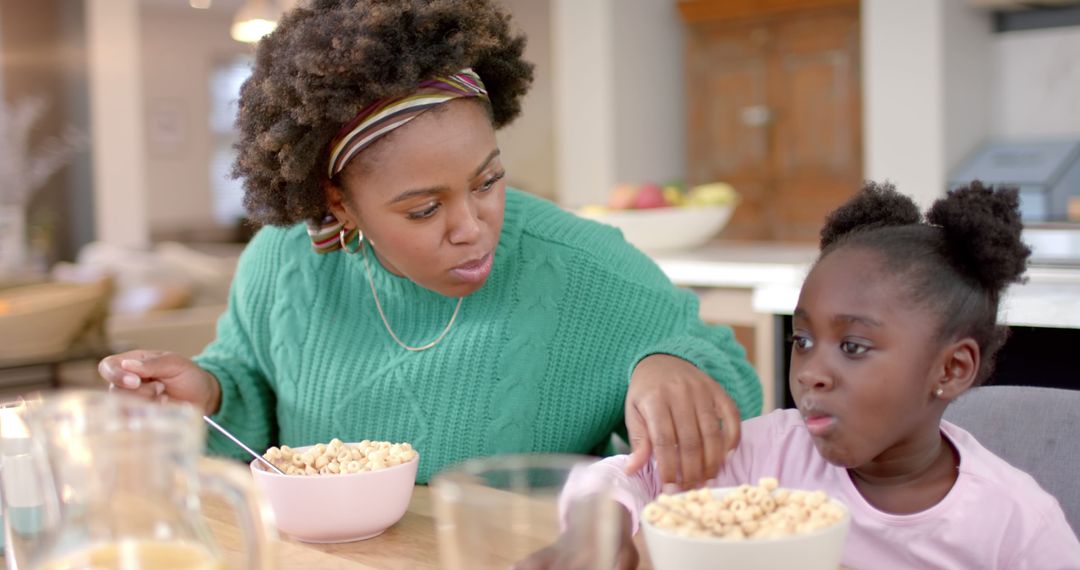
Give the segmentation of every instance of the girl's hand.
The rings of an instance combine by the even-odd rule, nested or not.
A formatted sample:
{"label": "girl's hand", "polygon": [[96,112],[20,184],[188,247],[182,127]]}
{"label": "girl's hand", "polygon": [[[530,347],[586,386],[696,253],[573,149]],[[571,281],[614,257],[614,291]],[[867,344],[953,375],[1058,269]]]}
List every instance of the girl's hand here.
{"label": "girl's hand", "polygon": [[[594,536],[595,532],[575,530],[572,521],[569,528],[561,534],[556,543],[534,553],[524,560],[515,564],[512,570],[593,570],[598,567],[597,557],[601,554],[595,550],[595,545],[580,538]],[[639,563],[639,556],[633,541],[633,533],[630,514],[625,508],[620,506],[620,540],[614,568],[618,570],[635,570]]]}
{"label": "girl's hand", "polygon": [[165,399],[189,402],[202,409],[208,415],[215,413],[220,405],[220,386],[216,378],[187,358],[172,352],[145,350],[134,350],[106,357],[98,364],[99,374],[110,383],[110,390],[122,389],[147,399],[160,400]]}
{"label": "girl's hand", "polygon": [[740,417],[736,405],[716,381],[692,364],[680,358],[663,354],[655,354],[640,360],[632,375],[625,406],[625,419],[632,450],[626,473],[635,473],[649,461],[655,453],[660,484],[678,483],[683,489],[694,488],[715,477],[726,455],[739,441]]}

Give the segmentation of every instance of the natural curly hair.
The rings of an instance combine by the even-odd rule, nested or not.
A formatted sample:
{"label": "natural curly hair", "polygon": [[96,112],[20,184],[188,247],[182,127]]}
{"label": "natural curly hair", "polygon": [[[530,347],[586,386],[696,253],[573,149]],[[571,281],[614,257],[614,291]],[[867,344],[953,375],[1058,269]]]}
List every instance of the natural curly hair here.
{"label": "natural curly hair", "polygon": [[258,43],[252,76],[241,86],[237,124],[240,134],[232,177],[244,179],[244,205],[255,224],[287,225],[321,218],[329,211],[323,188],[329,140],[365,106],[377,100],[408,95],[421,80],[471,67],[483,80],[490,99],[489,114],[496,129],[510,122],[520,113],[520,100],[531,85],[533,65],[522,59],[526,38],[511,30],[509,15],[490,0],[312,0],[285,14],[275,31]]}
{"label": "natural curly hair", "polygon": [[931,307],[942,317],[938,327],[940,340],[969,336],[978,343],[982,357],[976,383],[982,383],[992,371],[996,353],[1007,338],[1007,329],[998,326],[996,321],[1001,294],[1009,284],[1022,281],[1031,250],[1021,241],[1022,222],[1019,212],[1018,191],[1014,188],[985,186],[976,180],[969,185],[955,189],[934,203],[927,213],[925,224],[916,205],[909,197],[899,194],[891,184],[867,183],[858,194],[829,215],[821,234],[821,259],[840,248],[855,247],[871,249],[884,257],[886,269],[906,282],[908,295],[916,304]]}

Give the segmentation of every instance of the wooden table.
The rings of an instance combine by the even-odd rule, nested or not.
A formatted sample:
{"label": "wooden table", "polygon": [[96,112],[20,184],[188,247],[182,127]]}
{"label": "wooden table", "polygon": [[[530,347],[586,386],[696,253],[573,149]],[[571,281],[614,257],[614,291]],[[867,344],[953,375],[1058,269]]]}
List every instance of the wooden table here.
{"label": "wooden table", "polygon": [[[378,537],[364,541],[327,545],[305,543],[286,538],[277,543],[277,554],[280,570],[434,570],[439,568],[432,501],[428,486],[416,486],[408,511],[402,520]],[[228,560],[236,568],[241,567],[242,540],[231,511],[224,502],[209,500],[204,503],[204,513]],[[640,535],[636,538],[640,549],[643,553],[643,541]],[[645,562],[638,568],[651,569],[649,563]]]}
{"label": "wooden table", "polygon": [[[439,568],[431,494],[428,486],[417,486],[406,514],[400,521],[378,537],[364,541],[328,545],[304,543],[284,537],[275,543],[278,570],[435,570]],[[203,509],[207,522],[231,568],[243,568],[243,540],[232,510],[224,501],[214,498],[203,498]],[[651,570],[642,533],[634,537],[642,559],[639,570]],[[0,555],[0,568],[4,558]]]}

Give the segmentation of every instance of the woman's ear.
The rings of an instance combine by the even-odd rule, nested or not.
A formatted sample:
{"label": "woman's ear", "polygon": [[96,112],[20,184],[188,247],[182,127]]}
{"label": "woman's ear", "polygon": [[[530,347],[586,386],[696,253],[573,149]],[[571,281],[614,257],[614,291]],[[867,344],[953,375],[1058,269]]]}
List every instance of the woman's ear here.
{"label": "woman's ear", "polygon": [[980,350],[977,342],[970,337],[966,337],[950,344],[942,353],[943,357],[942,361],[941,374],[933,388],[933,396],[946,401],[951,401],[970,388],[977,378],[980,366]]}
{"label": "woman's ear", "polygon": [[356,228],[358,225],[346,208],[346,199],[345,190],[330,180],[323,180],[322,185],[330,212],[339,221],[343,223],[349,228]]}

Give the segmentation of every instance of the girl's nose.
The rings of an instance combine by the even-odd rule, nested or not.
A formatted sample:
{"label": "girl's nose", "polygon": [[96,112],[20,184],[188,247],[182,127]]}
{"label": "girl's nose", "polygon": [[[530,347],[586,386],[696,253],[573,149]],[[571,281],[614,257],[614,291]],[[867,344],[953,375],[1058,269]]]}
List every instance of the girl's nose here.
{"label": "girl's nose", "polygon": [[806,389],[823,390],[832,389],[833,383],[831,376],[820,371],[808,368],[804,368],[795,372],[798,383]]}

